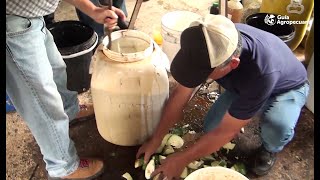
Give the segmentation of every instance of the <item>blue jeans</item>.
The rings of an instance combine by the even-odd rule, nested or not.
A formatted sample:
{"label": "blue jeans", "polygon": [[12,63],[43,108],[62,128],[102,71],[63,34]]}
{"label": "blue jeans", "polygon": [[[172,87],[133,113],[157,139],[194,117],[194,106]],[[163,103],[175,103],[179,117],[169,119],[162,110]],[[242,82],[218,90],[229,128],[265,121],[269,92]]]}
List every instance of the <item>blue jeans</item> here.
{"label": "blue jeans", "polygon": [[[76,11],[78,17],[80,21],[81,22],[91,27],[98,35],[100,41],[102,41],[105,35],[104,30],[104,25],[96,22],[90,17],[79,10],[77,8]],[[122,10],[125,14],[127,17],[127,12],[125,2],[125,0],[114,0],[112,5]],[[90,0],[91,2],[97,6],[98,5],[98,0]]]}
{"label": "blue jeans", "polygon": [[46,164],[46,168],[50,176],[57,177],[65,176],[73,172],[78,168],[79,160],[73,141],[69,137],[69,119],[73,119],[79,111],[77,92],[69,91],[66,87],[67,83],[66,74],[66,66],[55,44],[51,33],[46,29],[43,17],[33,18],[27,18],[11,15],[6,15],[6,90],[11,100],[17,111],[25,121],[39,146],[44,160]]}
{"label": "blue jeans", "polygon": [[[259,114],[261,113],[260,127],[261,129],[261,137],[263,145],[268,151],[273,152],[278,152],[282,150],[285,145],[291,141],[294,135],[294,129],[298,120],[300,113],[301,109],[304,105],[306,101],[308,95],[309,89],[309,84],[305,83],[302,87],[286,92],[270,98],[261,109]],[[206,133],[218,126],[234,99],[238,98],[238,95],[229,91],[224,91],[210,109],[207,114],[204,120],[204,129]]]}

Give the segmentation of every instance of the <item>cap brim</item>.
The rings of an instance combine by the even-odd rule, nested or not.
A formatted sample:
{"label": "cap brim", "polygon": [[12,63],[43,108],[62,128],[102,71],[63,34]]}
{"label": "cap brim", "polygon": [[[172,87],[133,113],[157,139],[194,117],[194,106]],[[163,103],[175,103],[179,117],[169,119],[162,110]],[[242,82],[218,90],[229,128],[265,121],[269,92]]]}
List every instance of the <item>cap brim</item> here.
{"label": "cap brim", "polygon": [[208,59],[208,55],[207,52],[199,53],[196,54],[196,56],[190,51],[184,51],[180,49],[173,60],[170,67],[170,71],[173,77],[177,82],[186,87],[191,88],[195,88],[206,80],[210,74],[214,69],[208,66],[202,66],[198,64],[194,64],[198,61],[195,59],[204,59],[202,58]]}

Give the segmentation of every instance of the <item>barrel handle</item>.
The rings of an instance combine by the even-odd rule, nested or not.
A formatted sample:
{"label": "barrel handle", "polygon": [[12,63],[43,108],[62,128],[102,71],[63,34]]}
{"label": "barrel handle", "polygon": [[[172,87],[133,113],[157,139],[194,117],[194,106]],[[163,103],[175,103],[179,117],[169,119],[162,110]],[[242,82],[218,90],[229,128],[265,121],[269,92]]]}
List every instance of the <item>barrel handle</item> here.
{"label": "barrel handle", "polygon": [[161,61],[160,64],[162,66],[166,69],[167,72],[170,72],[170,62],[168,57],[167,56],[158,45],[152,38],[152,43],[157,54],[158,53],[159,53]]}

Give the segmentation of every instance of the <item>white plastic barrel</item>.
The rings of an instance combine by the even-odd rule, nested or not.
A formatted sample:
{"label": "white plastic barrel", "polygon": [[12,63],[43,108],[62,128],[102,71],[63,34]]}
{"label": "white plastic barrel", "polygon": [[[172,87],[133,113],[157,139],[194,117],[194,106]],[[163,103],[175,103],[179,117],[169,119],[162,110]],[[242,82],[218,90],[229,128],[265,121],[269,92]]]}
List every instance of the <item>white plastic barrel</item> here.
{"label": "white plastic barrel", "polygon": [[148,35],[142,32],[134,30],[120,30],[112,33],[112,43],[111,50],[107,49],[108,38],[103,39],[103,44],[98,47],[92,60],[92,70],[91,91],[98,130],[101,136],[107,141],[117,145],[130,146],[138,145],[142,143],[152,134],[160,119],[164,105],[169,95],[169,83],[167,74],[159,48],[154,48],[154,43]]}
{"label": "white plastic barrel", "polygon": [[198,14],[192,12],[186,11],[173,11],[164,15],[161,20],[162,28],[162,29],[161,33],[163,38],[162,49],[164,53],[168,56],[170,63],[170,64],[180,48],[180,38],[182,31],[189,27],[190,24],[194,21],[201,18],[202,17]]}

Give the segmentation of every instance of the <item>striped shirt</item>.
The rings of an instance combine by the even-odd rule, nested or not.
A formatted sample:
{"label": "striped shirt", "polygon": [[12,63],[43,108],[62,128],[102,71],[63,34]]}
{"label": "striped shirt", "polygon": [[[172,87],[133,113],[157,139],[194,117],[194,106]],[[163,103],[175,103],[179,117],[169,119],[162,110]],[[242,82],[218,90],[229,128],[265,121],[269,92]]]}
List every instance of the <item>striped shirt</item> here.
{"label": "striped shirt", "polygon": [[58,5],[60,0],[6,0],[6,14],[13,15],[15,15],[29,18],[43,16],[53,13],[56,9]]}

